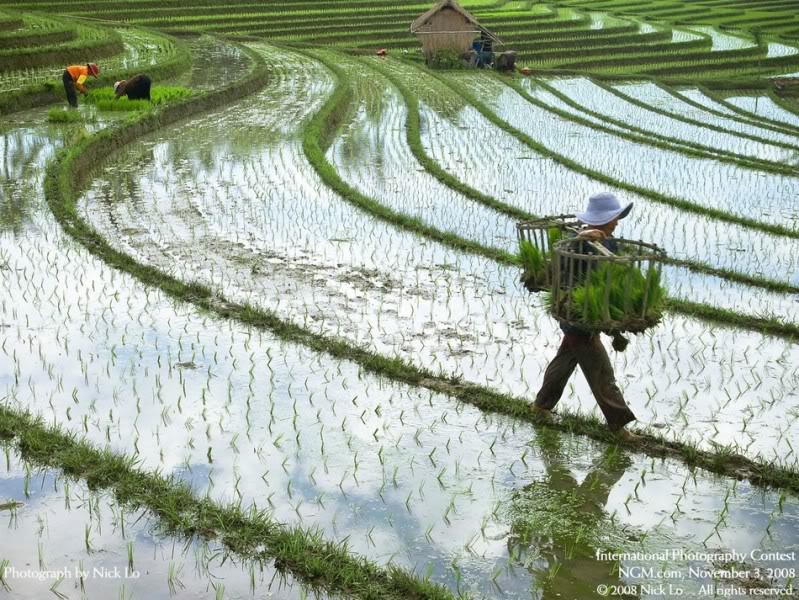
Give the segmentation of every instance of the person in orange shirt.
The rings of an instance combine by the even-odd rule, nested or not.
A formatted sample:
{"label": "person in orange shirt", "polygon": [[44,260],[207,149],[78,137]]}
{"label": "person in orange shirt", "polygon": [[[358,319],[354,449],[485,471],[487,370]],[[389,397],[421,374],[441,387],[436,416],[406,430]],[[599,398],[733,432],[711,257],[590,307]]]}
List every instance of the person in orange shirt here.
{"label": "person in orange shirt", "polygon": [[84,84],[90,75],[95,77],[99,77],[99,67],[94,63],[89,63],[85,65],[71,65],[66,68],[63,75],[63,82],[68,102],[71,107],[77,108],[78,104],[76,91],[84,95],[86,94],[86,89]]}

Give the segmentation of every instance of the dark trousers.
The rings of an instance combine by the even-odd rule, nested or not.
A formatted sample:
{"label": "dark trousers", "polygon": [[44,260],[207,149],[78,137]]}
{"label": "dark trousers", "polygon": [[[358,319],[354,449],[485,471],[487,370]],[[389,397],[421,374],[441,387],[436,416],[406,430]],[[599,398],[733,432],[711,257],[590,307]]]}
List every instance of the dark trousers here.
{"label": "dark trousers", "polygon": [[607,353],[598,335],[585,336],[566,333],[555,357],[546,369],[543,382],[535,403],[538,407],[551,410],[559,401],[570,377],[578,365],[586,378],[597,402],[611,429],[619,429],[636,418],[626,403],[621,392],[616,383],[612,366]]}
{"label": "dark trousers", "polygon": [[69,73],[69,72],[65,70],[62,78],[66,95],[68,102],[71,107],[76,108],[78,104],[77,94],[73,78]]}

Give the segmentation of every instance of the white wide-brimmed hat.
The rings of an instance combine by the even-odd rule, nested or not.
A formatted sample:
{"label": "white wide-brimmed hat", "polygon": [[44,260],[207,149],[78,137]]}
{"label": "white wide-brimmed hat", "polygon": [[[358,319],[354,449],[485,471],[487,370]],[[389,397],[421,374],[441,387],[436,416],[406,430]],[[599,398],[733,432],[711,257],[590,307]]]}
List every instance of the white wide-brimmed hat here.
{"label": "white wide-brimmed hat", "polygon": [[627,216],[632,209],[633,203],[631,202],[623,208],[613,193],[606,192],[593,195],[589,199],[586,211],[576,213],[576,218],[584,224],[598,226],[607,224],[617,218],[623,218]]}

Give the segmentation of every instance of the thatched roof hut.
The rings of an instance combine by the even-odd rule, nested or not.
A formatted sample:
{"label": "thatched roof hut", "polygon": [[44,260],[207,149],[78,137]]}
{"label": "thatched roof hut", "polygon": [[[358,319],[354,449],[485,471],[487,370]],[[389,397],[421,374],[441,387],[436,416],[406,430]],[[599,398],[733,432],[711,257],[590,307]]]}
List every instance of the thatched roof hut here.
{"label": "thatched roof hut", "polygon": [[425,54],[442,50],[453,50],[460,53],[469,49],[475,39],[479,37],[492,43],[501,44],[500,40],[491,32],[479,24],[471,14],[460,6],[456,0],[440,0],[429,10],[420,16],[411,24],[410,31],[417,36],[421,43]]}

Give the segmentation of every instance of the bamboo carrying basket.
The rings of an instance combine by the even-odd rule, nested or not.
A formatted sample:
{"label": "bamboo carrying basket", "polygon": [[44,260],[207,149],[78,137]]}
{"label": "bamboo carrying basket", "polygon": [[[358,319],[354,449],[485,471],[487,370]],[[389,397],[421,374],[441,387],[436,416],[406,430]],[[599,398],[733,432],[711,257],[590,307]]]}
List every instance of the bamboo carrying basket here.
{"label": "bamboo carrying basket", "polygon": [[[562,324],[597,332],[628,332],[639,333],[657,324],[661,318],[660,310],[655,310],[655,303],[663,301],[662,292],[654,290],[656,283],[659,289],[662,266],[666,258],[665,252],[653,244],[619,238],[612,238],[617,245],[615,253],[608,252],[604,247],[598,254],[585,253],[585,244],[591,243],[575,239],[566,239],[556,242],[553,248],[550,275],[552,279],[550,307],[554,317]],[[599,298],[598,304],[601,315],[599,320],[586,321],[589,299],[587,294],[583,294],[584,301],[576,301],[576,290],[590,280],[592,273],[609,264],[620,266],[622,270],[616,269],[616,276],[621,275],[625,283],[621,303],[614,305],[615,309],[611,312],[610,293],[611,269],[606,269],[607,280],[603,288],[605,298]],[[646,282],[636,290],[633,285],[625,284],[634,280]],[[623,316],[614,318],[610,313],[622,310]]]}
{"label": "bamboo carrying basket", "polygon": [[[519,241],[528,241],[545,257],[550,257],[552,252],[549,241],[549,229],[556,228],[563,235],[577,230],[580,226],[574,214],[549,216],[534,220],[517,223],[517,232]],[[520,279],[527,289],[532,292],[550,291],[552,284],[552,269],[548,258],[542,270],[536,273],[523,272]]]}

